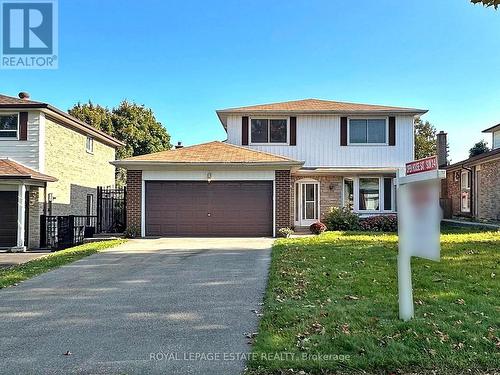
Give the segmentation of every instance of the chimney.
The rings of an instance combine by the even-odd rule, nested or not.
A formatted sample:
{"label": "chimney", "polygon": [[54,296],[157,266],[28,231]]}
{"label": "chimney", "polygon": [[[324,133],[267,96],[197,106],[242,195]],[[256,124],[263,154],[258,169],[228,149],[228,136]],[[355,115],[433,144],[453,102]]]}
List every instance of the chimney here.
{"label": "chimney", "polygon": [[436,136],[437,147],[437,151],[438,167],[442,167],[447,165],[447,158],[448,154],[447,149],[447,135],[444,131],[440,131]]}
{"label": "chimney", "polygon": [[20,99],[25,100],[29,100],[30,96],[31,95],[27,92],[20,92],[18,95]]}
{"label": "chimney", "polygon": [[179,149],[185,147],[181,144],[183,143],[179,141],[175,147],[175,149]]}

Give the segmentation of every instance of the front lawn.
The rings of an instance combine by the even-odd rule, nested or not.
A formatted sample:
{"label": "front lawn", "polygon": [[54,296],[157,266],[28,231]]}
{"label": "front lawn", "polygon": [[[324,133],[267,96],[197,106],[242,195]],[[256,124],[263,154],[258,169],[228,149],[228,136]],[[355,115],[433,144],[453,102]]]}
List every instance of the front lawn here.
{"label": "front lawn", "polygon": [[415,319],[405,323],[399,320],[396,270],[397,236],[391,234],[331,232],[315,237],[278,240],[273,247],[272,260],[262,319],[249,364],[250,374],[271,374],[296,373],[303,370],[309,373],[393,373],[429,372],[436,369],[438,374],[478,373],[488,370],[496,370],[500,367],[499,338],[500,294],[499,290],[500,232],[459,232],[442,234],[442,258],[440,263],[414,258],[412,262],[415,309]]}
{"label": "front lawn", "polygon": [[64,250],[52,253],[41,258],[35,259],[26,263],[15,266],[5,269],[0,269],[0,289],[5,287],[10,286],[40,274],[95,253],[102,250],[116,246],[124,242],[126,240],[108,240],[110,241],[95,242],[77,246]]}

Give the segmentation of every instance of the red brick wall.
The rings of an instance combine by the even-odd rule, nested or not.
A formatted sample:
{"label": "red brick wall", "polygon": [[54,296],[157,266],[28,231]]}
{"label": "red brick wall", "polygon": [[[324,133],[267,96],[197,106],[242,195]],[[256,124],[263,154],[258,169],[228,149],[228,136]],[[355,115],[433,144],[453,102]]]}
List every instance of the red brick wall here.
{"label": "red brick wall", "polygon": [[480,170],[477,171],[477,177],[478,195],[477,199],[478,205],[477,209],[478,218],[492,220],[500,220],[500,190],[499,186],[500,182],[500,159],[496,159],[482,164],[480,166]]}
{"label": "red brick wall", "polygon": [[141,226],[141,206],[142,184],[142,171],[138,170],[127,170],[127,227],[133,226],[140,230]]}
{"label": "red brick wall", "polygon": [[293,225],[290,220],[290,210],[291,188],[291,177],[290,170],[275,170],[276,204],[276,212],[275,221],[276,231],[281,228],[290,227]]}
{"label": "red brick wall", "polygon": [[452,216],[461,215],[461,185],[460,176],[456,182],[455,180],[455,174],[456,170],[460,175],[461,169],[456,169],[454,170],[447,170],[446,179],[442,183],[442,187],[441,191],[442,195],[442,198],[447,198],[451,207],[451,212]]}

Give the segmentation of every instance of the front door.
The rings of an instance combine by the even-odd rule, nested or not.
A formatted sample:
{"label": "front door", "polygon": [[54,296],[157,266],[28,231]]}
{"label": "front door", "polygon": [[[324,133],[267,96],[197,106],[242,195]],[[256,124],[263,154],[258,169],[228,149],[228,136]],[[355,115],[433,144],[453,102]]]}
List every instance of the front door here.
{"label": "front door", "polygon": [[297,217],[299,226],[308,226],[315,222],[319,220],[319,182],[300,182],[296,185],[297,191],[296,197]]}

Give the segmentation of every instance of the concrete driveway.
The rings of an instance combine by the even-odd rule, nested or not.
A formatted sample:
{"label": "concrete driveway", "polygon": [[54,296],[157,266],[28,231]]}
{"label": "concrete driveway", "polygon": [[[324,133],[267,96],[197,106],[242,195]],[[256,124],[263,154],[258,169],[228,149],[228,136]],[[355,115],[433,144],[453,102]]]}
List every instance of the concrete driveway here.
{"label": "concrete driveway", "polygon": [[[29,280],[15,287],[0,290],[0,373],[13,374],[205,374],[237,374],[245,369],[241,354],[251,350],[244,332],[255,332],[259,317],[251,310],[259,310],[266,282],[272,239],[255,238],[193,239],[172,239],[137,239],[106,252],[94,255]],[[72,355],[62,355],[69,350]]]}

